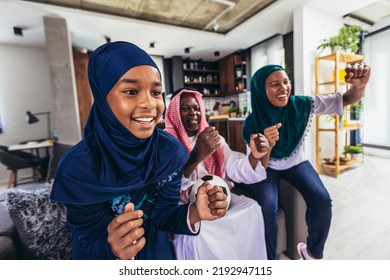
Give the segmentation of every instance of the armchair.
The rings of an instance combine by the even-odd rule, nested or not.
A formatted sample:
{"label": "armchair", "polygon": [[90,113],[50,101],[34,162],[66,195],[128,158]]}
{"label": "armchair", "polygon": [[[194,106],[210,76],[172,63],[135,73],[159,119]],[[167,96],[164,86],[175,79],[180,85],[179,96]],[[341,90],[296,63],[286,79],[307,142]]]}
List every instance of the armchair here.
{"label": "armchair", "polygon": [[[12,184],[15,187],[21,182],[26,179],[32,179],[35,181],[40,179],[39,170],[41,163],[39,158],[31,154],[21,151],[16,151],[12,152],[8,151],[7,147],[1,145],[0,150],[0,162],[6,166],[11,172],[8,181],[7,187],[10,188]],[[28,168],[33,168],[33,173],[31,178],[19,178],[20,180],[18,182],[18,170],[23,169]]]}

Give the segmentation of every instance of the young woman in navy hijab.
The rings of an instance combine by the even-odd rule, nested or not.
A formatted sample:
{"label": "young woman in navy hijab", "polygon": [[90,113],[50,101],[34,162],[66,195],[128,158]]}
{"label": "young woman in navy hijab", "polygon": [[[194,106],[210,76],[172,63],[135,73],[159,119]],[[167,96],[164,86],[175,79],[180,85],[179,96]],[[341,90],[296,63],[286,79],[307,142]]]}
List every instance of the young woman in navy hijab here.
{"label": "young woman in navy hijab", "polygon": [[133,44],[125,42],[115,42],[102,45],[91,54],[88,67],[88,76],[93,95],[94,101],[85,129],[85,138],[71,149],[61,160],[53,186],[51,197],[53,201],[65,204],[67,208],[67,219],[72,231],[72,258],[77,259],[174,259],[167,232],[193,235],[199,233],[199,221],[203,219],[213,220],[226,214],[226,198],[209,185],[202,185],[199,203],[188,205],[179,205],[182,168],[188,157],[188,152],[174,137],[156,127],[165,109],[162,92],[161,76],[157,66],[148,54]]}

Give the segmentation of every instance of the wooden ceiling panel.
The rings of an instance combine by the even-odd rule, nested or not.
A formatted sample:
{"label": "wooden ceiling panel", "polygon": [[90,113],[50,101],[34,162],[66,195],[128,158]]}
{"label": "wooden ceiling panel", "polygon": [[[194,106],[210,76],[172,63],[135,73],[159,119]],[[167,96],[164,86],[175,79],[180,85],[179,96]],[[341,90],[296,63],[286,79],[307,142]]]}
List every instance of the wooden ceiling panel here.
{"label": "wooden ceiling panel", "polygon": [[172,0],[71,0],[67,1],[63,0],[24,0],[31,2],[37,2],[46,4],[62,6],[89,11],[91,11],[142,20],[201,30],[211,31],[225,34],[227,32],[233,29],[238,25],[276,1],[278,0]]}

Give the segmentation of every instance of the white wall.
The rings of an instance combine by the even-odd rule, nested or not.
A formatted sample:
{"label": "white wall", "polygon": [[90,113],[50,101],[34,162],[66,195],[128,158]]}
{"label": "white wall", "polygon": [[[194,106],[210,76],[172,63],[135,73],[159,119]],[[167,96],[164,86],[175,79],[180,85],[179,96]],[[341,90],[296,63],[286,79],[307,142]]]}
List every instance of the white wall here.
{"label": "white wall", "polygon": [[[301,7],[294,11],[293,25],[294,27],[294,68],[295,90],[295,95],[315,95],[315,85],[314,66],[315,56],[319,53],[315,50],[322,40],[328,38],[337,34],[338,30],[343,26],[342,19],[333,17],[308,7]],[[315,164],[315,120],[313,117],[310,132],[306,138],[304,145],[305,152],[312,164]],[[320,54],[323,55],[329,53],[329,50],[325,50]]]}
{"label": "white wall", "polygon": [[159,69],[161,73],[162,84],[162,88],[163,92],[165,92],[165,88],[164,75],[163,58],[164,57],[159,56],[155,56],[151,55],[151,57],[156,64]]}
{"label": "white wall", "polygon": [[[0,45],[0,113],[3,129],[3,133],[0,134],[0,145],[7,145],[16,144],[22,141],[36,139],[41,139],[47,137],[47,117],[44,115],[38,117],[40,121],[34,124],[27,124],[25,116],[26,111],[37,112],[42,112],[51,111],[53,124],[54,115],[52,101],[50,75],[48,65],[47,53],[45,48],[39,48],[8,46]],[[8,172],[4,166],[0,164],[0,183],[5,183],[8,177]]]}

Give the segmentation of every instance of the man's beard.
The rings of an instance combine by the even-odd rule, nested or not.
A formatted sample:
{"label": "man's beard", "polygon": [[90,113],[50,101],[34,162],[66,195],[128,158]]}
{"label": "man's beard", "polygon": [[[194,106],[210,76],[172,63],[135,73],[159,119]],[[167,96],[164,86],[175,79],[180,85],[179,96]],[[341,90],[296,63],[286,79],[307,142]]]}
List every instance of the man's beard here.
{"label": "man's beard", "polygon": [[199,125],[198,123],[196,124],[191,123],[187,122],[186,127],[186,131],[194,133],[198,133],[197,132]]}

